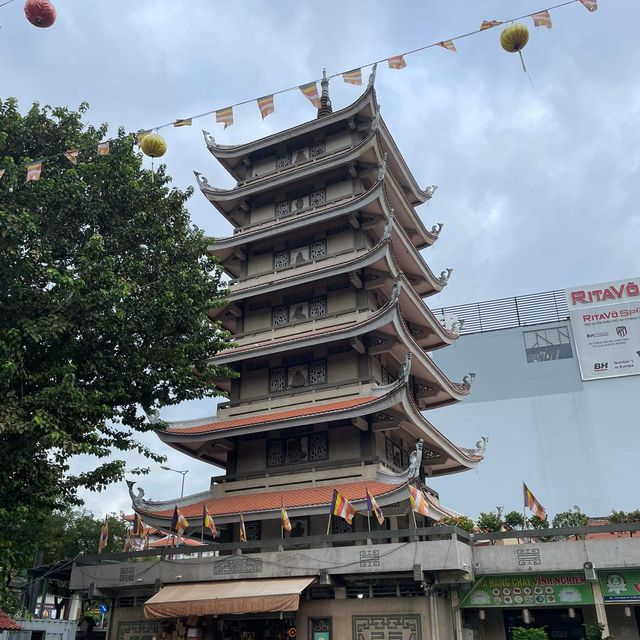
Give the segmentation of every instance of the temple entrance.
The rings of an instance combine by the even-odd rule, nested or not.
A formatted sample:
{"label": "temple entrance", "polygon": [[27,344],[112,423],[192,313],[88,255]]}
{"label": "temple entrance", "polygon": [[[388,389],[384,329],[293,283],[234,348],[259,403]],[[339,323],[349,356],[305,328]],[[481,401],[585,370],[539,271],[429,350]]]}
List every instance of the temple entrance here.
{"label": "temple entrance", "polygon": [[218,620],[218,626],[215,640],[295,640],[296,632],[295,619],[288,613],[282,620],[280,616],[268,617],[225,617]]}
{"label": "temple entrance", "polygon": [[503,611],[505,630],[508,640],[512,639],[511,630],[516,627],[523,627],[546,628],[550,640],[585,640],[586,636],[583,624],[583,615],[581,609],[574,609],[575,617],[571,618],[568,609],[562,608],[551,608],[547,609],[531,608],[531,623],[527,626],[523,620],[521,610],[507,610]]}

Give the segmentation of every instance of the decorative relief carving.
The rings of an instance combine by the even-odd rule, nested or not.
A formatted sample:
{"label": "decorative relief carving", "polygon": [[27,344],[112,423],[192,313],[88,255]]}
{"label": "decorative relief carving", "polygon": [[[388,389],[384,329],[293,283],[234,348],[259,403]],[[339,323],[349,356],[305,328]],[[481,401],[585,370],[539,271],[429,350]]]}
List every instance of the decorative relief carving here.
{"label": "decorative relief carving", "polygon": [[310,255],[311,259],[317,259],[326,256],[326,240],[320,240],[313,242],[310,246]]}
{"label": "decorative relief carving", "polygon": [[326,360],[319,360],[310,363],[309,368],[309,384],[321,384],[326,382]]}
{"label": "decorative relief carving", "polygon": [[289,266],[289,251],[285,250],[274,252],[274,268],[278,269],[279,268],[283,268]]}
{"label": "decorative relief carving", "polygon": [[326,190],[322,189],[311,193],[309,197],[309,205],[312,207],[321,205],[326,202]]}
{"label": "decorative relief carving", "polygon": [[261,573],[263,570],[263,562],[261,558],[251,558],[244,556],[238,557],[229,557],[222,560],[215,561],[213,567],[213,575],[228,575],[252,573]]}
{"label": "decorative relief carving", "polygon": [[292,162],[290,153],[285,153],[277,156],[276,161],[276,170],[280,170],[285,169],[291,166]]}
{"label": "decorative relief carving", "polygon": [[325,141],[317,141],[311,146],[310,150],[310,154],[311,158],[315,158],[324,155],[325,151]]}
{"label": "decorative relief carving", "polygon": [[291,211],[291,205],[289,201],[285,201],[276,203],[275,208],[275,213],[276,217],[279,217],[289,215]]}
{"label": "decorative relief carving", "polygon": [[397,615],[378,615],[364,616],[360,615],[352,617],[353,633],[353,640],[421,640],[421,623],[419,614],[401,614]]}
{"label": "decorative relief carving", "polygon": [[120,622],[118,625],[117,634],[116,636],[117,640],[151,640],[158,635],[158,623],[140,620],[141,621]]}
{"label": "decorative relief carving", "polygon": [[311,461],[318,460],[325,460],[329,458],[328,449],[328,432],[320,432],[309,434],[309,458]]}
{"label": "decorative relief carving", "polygon": [[289,307],[286,305],[279,305],[272,308],[272,325],[274,327],[287,325],[289,322]]}
{"label": "decorative relief carving", "polygon": [[271,370],[270,375],[270,392],[284,391],[287,385],[286,372],[286,368],[279,368]]}
{"label": "decorative relief carving", "polygon": [[361,568],[372,567],[380,567],[380,550],[367,550],[365,551],[359,551],[359,563]]}
{"label": "decorative relief carving", "polygon": [[326,296],[322,296],[310,300],[309,307],[309,313],[311,318],[315,318],[323,316],[327,313],[327,303]]}

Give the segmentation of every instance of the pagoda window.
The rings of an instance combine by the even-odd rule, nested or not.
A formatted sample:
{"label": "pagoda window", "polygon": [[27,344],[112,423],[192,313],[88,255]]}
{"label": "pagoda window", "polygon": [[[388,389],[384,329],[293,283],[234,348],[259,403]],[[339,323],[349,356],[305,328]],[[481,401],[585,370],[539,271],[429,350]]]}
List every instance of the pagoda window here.
{"label": "pagoda window", "polygon": [[327,371],[326,360],[319,360],[313,362],[309,364],[309,384],[313,385],[326,383],[327,377]]}
{"label": "pagoda window", "polygon": [[312,207],[318,206],[324,204],[326,201],[326,189],[322,189],[317,191],[313,192],[309,195],[309,206]]}
{"label": "pagoda window", "polygon": [[277,171],[285,169],[292,165],[292,160],[291,153],[286,153],[277,156],[276,161],[276,169]]}
{"label": "pagoda window", "polygon": [[304,435],[293,435],[277,438],[272,438],[267,441],[266,466],[270,467],[306,463],[312,461],[328,460],[328,431]]}
{"label": "pagoda window", "polygon": [[276,203],[275,208],[275,213],[276,217],[281,217],[289,215],[291,212],[291,203],[288,201],[284,201],[282,202]]}
{"label": "pagoda window", "polygon": [[327,300],[326,296],[321,296],[310,300],[309,305],[309,314],[311,318],[316,318],[324,316],[327,312]]}
{"label": "pagoda window", "polygon": [[282,250],[274,253],[274,269],[286,268],[289,264],[289,256],[290,252],[286,250]]}
{"label": "pagoda window", "polygon": [[275,368],[270,371],[270,381],[269,386],[270,392],[275,392],[302,387],[327,383],[327,363],[325,359]]}
{"label": "pagoda window", "polygon": [[272,326],[276,327],[280,326],[284,326],[289,324],[289,305],[279,305],[272,308]]}
{"label": "pagoda window", "polygon": [[390,384],[394,382],[398,379],[398,372],[390,368],[381,365],[381,384]]}
{"label": "pagoda window", "polygon": [[286,390],[287,386],[286,368],[282,368],[272,369],[270,373],[270,391],[273,392],[282,391]]}
{"label": "pagoda window", "polygon": [[[245,526],[247,541],[255,541],[260,540],[261,534],[261,525],[260,521],[253,521],[251,522],[245,522]],[[245,549],[245,554],[247,551]]]}
{"label": "pagoda window", "polygon": [[326,147],[324,139],[323,141],[318,141],[313,143],[313,144],[310,148],[310,154],[311,158],[316,158],[321,156],[325,154]]}
{"label": "pagoda window", "polygon": [[410,454],[403,446],[402,439],[398,438],[385,437],[385,457],[387,462],[398,470],[402,470],[408,467]]}
{"label": "pagoda window", "polygon": [[324,258],[327,254],[327,246],[326,239],[322,239],[311,243],[298,246],[290,249],[286,249],[274,252],[273,257],[273,263],[274,269],[281,269],[309,262],[309,260],[315,260]]}
{"label": "pagoda window", "polygon": [[326,296],[320,296],[309,300],[301,301],[288,305],[279,305],[272,307],[272,326],[275,327],[285,326],[294,322],[302,322],[307,320],[324,316],[327,312],[327,301]]}
{"label": "pagoda window", "polygon": [[326,240],[321,240],[313,242],[310,246],[310,256],[312,260],[315,259],[321,258],[326,256]]}

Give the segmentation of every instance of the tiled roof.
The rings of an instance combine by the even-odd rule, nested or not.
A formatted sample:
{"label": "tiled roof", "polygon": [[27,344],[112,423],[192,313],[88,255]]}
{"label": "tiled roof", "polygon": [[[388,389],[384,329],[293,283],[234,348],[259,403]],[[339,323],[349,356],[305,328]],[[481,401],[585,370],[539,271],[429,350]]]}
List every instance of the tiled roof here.
{"label": "tiled roof", "polygon": [[19,624],[12,618],[7,614],[0,609],[0,631],[5,630],[19,630],[23,627]]}
{"label": "tiled roof", "polygon": [[329,403],[316,403],[307,407],[274,412],[261,412],[254,415],[207,423],[202,425],[180,428],[170,428],[162,433],[177,435],[200,434],[256,425],[290,420],[292,419],[348,409],[367,404],[377,399],[377,396],[360,396],[360,397]]}
{"label": "tiled roof", "polygon": [[[350,483],[262,492],[258,493],[234,494],[218,497],[214,497],[188,505],[179,508],[181,512],[186,518],[201,519],[203,511],[203,505],[206,504],[208,511],[213,517],[231,515],[242,513],[246,515],[251,513],[275,511],[279,509],[282,501],[287,509],[330,505],[335,488],[350,501],[361,501],[366,499],[366,488],[376,497],[384,496],[397,490],[402,484],[388,484],[376,481],[361,481]],[[173,508],[148,514],[162,518],[171,518],[173,514]]]}

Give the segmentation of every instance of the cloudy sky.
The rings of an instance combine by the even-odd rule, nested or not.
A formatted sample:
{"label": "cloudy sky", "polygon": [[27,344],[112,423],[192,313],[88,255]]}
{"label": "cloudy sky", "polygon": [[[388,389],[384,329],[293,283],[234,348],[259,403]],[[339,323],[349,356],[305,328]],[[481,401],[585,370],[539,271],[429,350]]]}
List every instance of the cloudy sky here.
{"label": "cloudy sky", "polygon": [[[598,12],[590,13],[578,2],[552,12],[553,30],[534,28],[524,53],[531,80],[522,72],[517,56],[505,53],[499,46],[499,28],[457,42],[458,54],[436,48],[407,57],[408,67],[399,72],[380,67],[376,84],[383,116],[420,184],[439,184],[437,195],[419,210],[426,223],[445,222],[445,231],[426,257],[435,271],[455,267],[449,287],[429,304],[443,306],[638,276],[640,176],[640,42],[637,37],[640,3],[627,0],[601,0]],[[324,67],[331,74],[476,29],[484,18],[504,20],[546,7],[544,0],[486,0],[482,3],[445,0],[390,2],[213,1],[123,0],[57,0],[58,20],[52,29],[35,29],[24,18],[21,0],[0,8],[0,97],[16,96],[25,111],[32,101],[74,107],[88,100],[90,120],[138,131],[317,79]],[[205,127],[224,145],[247,141],[315,117],[311,105],[294,91],[276,98],[276,113],[262,122],[254,103],[236,109],[234,126],[225,130],[210,117],[194,122],[194,127],[163,131],[170,147],[165,161],[177,187],[194,185],[193,170],[201,171],[213,184],[228,188],[234,184],[206,150],[200,130]],[[194,223],[219,237],[231,230],[199,192],[189,202]],[[206,490],[212,468],[167,450],[171,467],[188,470],[186,493]],[[156,469],[142,481],[150,498],[169,498],[179,493],[179,475]],[[129,508],[123,487],[114,487],[101,495],[88,495],[86,505],[97,513]],[[346,105],[358,97],[360,89],[334,80],[330,89],[335,109]],[[164,412],[167,420],[214,413],[213,400]],[[162,449],[154,436],[148,442]]]}

